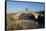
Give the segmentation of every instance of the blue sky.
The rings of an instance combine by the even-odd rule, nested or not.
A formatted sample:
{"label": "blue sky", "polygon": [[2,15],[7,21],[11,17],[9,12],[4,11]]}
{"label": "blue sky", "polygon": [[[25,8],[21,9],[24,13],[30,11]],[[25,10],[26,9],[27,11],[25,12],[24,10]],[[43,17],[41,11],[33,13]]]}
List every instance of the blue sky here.
{"label": "blue sky", "polygon": [[45,7],[44,3],[34,3],[30,2],[32,3],[24,2],[15,2],[7,1],[7,12],[10,13],[15,12],[22,11],[26,10],[24,9],[27,8],[33,11],[40,11],[44,10],[44,5]]}

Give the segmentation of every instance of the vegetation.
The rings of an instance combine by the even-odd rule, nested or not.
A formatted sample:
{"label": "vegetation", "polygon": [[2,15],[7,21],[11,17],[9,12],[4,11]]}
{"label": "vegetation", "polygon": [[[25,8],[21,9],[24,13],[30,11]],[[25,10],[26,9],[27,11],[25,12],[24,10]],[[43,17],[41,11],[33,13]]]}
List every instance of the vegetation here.
{"label": "vegetation", "polygon": [[[37,28],[38,26],[37,25],[39,25],[39,24],[36,24],[36,26],[35,26],[35,23],[33,25],[30,23],[26,21],[26,22],[22,22],[23,20],[29,19],[29,20],[32,19],[35,20],[34,16],[32,14],[29,13],[29,14],[25,14],[25,13],[23,13],[18,17],[18,19],[17,19],[12,16],[16,15],[16,14],[9,14],[7,15],[7,23],[6,24],[7,25],[6,28],[7,28],[7,30],[23,30],[23,29],[32,29],[32,28]],[[31,16],[29,17],[29,14],[30,14]],[[37,21],[41,21],[39,19]],[[41,22],[43,23],[42,21],[40,22],[41,23]],[[15,17],[16,17],[16,16]],[[31,22],[31,21],[30,21]],[[33,27],[34,26],[34,27]]]}

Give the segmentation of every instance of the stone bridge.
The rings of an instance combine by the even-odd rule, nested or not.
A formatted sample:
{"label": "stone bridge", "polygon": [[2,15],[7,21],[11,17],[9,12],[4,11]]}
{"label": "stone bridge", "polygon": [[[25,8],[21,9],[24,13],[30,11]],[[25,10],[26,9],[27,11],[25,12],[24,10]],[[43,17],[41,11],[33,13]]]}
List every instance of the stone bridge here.
{"label": "stone bridge", "polygon": [[[19,19],[19,16],[23,13],[16,13],[18,14],[11,16],[14,18]],[[32,13],[35,17],[37,19],[39,15],[39,13]]]}

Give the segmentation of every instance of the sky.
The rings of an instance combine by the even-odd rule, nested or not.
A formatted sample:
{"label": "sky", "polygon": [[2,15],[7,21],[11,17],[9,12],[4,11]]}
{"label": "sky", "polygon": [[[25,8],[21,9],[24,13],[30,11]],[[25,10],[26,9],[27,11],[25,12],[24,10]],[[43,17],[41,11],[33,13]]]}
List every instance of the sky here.
{"label": "sky", "polygon": [[45,4],[43,3],[39,3],[27,2],[18,2],[14,1],[16,2],[8,1],[7,2],[7,13],[11,13],[15,12],[24,11],[27,7],[29,10],[36,11],[40,11],[44,10],[45,6],[44,8]]}

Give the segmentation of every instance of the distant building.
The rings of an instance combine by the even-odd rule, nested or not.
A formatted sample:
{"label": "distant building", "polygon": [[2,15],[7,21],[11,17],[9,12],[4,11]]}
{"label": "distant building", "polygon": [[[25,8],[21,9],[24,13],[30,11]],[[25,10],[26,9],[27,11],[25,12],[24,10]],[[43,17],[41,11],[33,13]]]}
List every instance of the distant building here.
{"label": "distant building", "polygon": [[28,8],[26,8],[26,11],[28,11]]}

